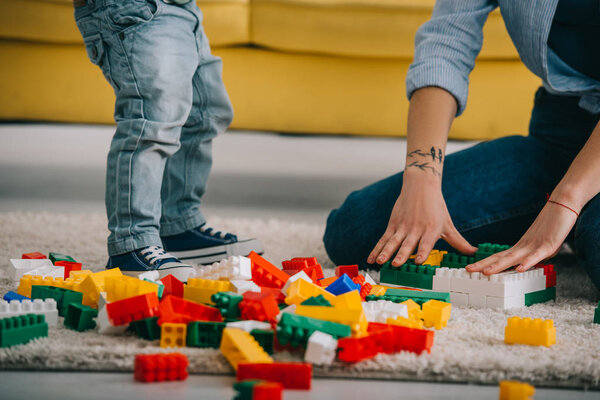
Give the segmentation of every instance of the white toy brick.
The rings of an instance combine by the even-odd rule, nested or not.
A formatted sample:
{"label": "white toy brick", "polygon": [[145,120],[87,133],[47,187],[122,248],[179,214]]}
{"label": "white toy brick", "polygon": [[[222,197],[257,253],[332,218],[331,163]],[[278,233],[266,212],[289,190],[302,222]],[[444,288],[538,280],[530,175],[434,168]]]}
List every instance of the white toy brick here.
{"label": "white toy brick", "polygon": [[449,268],[443,267],[445,268],[437,268],[436,273],[433,277],[432,284],[432,291],[451,292],[451,279],[450,275]]}
{"label": "white toy brick", "polygon": [[244,280],[231,280],[230,282],[234,288],[235,292],[238,294],[242,294],[249,291],[254,292],[261,292],[261,288],[252,281]]}
{"label": "white toy brick", "polygon": [[[54,267],[50,259],[10,259],[9,277],[15,282],[18,282],[22,276],[29,274],[37,269],[49,267],[58,269],[61,267]],[[63,271],[61,277],[64,275],[64,266],[62,269]]]}
{"label": "white toy brick", "polygon": [[368,322],[373,322],[386,323],[389,317],[394,319],[400,316],[408,319],[408,310],[406,305],[383,300],[364,302],[362,304],[365,315]]}
{"label": "white toy brick", "polygon": [[473,294],[469,293],[468,296],[469,306],[472,307],[482,309],[486,308],[486,297],[485,295],[477,294]]}
{"label": "white toy brick", "polygon": [[304,356],[304,361],[307,362],[318,365],[328,365],[332,364],[335,358],[338,341],[332,336],[319,331],[316,331],[309,337],[307,347]]}
{"label": "white toy brick", "polygon": [[252,262],[249,258],[241,256],[230,256],[229,258],[221,260],[222,261],[205,266],[199,268],[196,274],[196,278],[215,280],[250,280],[252,277],[251,268]]}
{"label": "white toy brick", "polygon": [[0,319],[5,318],[28,314],[39,314],[44,315],[48,326],[57,326],[58,316],[57,304],[54,299],[49,298],[47,299],[36,299],[32,301],[28,299],[23,301],[13,300],[10,303],[4,300],[0,300]]}
{"label": "white toy brick", "polygon": [[266,322],[264,322],[253,320],[245,320],[241,321],[228,322],[225,327],[231,328],[235,328],[243,330],[250,333],[253,329],[264,330],[271,330],[272,328],[270,324]]}
{"label": "white toy brick", "polygon": [[468,306],[469,297],[467,293],[450,292],[450,301],[453,306],[465,307]]}
{"label": "white toy brick", "polygon": [[312,279],[303,271],[301,271],[289,277],[285,284],[281,290],[286,296],[288,293],[289,288],[293,282],[294,282],[299,279],[302,279],[312,284],[314,284],[313,283]]}
{"label": "white toy brick", "polygon": [[364,274],[365,279],[365,283],[368,283],[373,286],[373,285],[377,285],[377,284],[373,278],[367,273]]}
{"label": "white toy brick", "polygon": [[486,296],[486,308],[495,309],[505,309],[516,308],[525,306],[524,294],[519,294],[519,295],[507,297],[502,297]]}
{"label": "white toy brick", "polygon": [[97,309],[99,310],[105,307],[109,302],[107,299],[107,293],[105,292],[100,292],[97,304]]}
{"label": "white toy brick", "polygon": [[106,307],[99,308],[98,314],[96,318],[96,327],[99,333],[102,334],[114,335],[123,334],[127,330],[128,326],[127,324],[118,326],[115,326],[110,323],[107,312]]}
{"label": "white toy brick", "polygon": [[150,271],[148,271],[138,275],[137,277],[141,280],[147,279],[153,281],[158,281],[159,279],[160,274],[158,271],[154,270]]}

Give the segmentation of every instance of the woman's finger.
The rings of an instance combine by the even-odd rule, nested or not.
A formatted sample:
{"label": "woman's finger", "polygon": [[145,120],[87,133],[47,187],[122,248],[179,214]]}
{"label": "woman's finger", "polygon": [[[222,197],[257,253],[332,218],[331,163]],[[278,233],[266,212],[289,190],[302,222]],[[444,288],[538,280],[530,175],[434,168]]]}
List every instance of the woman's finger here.
{"label": "woman's finger", "polygon": [[404,239],[404,234],[396,232],[395,234],[391,236],[379,254],[376,260],[378,264],[382,264],[386,262],[391,258],[393,254],[395,254]]}
{"label": "woman's finger", "polygon": [[417,246],[417,244],[419,241],[419,235],[413,234],[406,236],[403,241],[392,263],[393,266],[400,266],[406,262]]}

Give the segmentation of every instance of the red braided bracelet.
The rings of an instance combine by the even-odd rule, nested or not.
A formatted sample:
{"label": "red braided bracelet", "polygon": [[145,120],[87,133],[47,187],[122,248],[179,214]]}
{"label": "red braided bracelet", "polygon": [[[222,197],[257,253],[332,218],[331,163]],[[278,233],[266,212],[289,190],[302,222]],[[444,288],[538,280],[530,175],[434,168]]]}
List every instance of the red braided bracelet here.
{"label": "red braided bracelet", "polygon": [[547,193],[547,202],[559,205],[575,213],[577,217],[579,217],[579,213],[573,209],[564,204],[561,203],[556,201],[550,200],[550,197]]}

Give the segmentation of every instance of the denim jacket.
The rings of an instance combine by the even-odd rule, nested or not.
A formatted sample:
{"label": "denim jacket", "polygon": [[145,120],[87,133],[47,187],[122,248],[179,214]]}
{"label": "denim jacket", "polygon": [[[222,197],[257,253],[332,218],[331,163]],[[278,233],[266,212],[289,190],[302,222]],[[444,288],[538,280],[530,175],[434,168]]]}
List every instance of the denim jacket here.
{"label": "denim jacket", "polygon": [[592,113],[600,113],[600,82],[582,74],[567,65],[547,46],[547,42],[558,0],[437,0],[431,19],[420,27],[416,35],[414,59],[407,74],[406,87],[408,98],[417,89],[428,86],[438,86],[450,92],[456,99],[458,106],[457,116],[465,110],[468,94],[469,76],[482,45],[483,39],[482,28],[490,12],[499,7],[509,34],[525,66],[541,79],[545,88],[551,93],[581,96],[579,106]]}

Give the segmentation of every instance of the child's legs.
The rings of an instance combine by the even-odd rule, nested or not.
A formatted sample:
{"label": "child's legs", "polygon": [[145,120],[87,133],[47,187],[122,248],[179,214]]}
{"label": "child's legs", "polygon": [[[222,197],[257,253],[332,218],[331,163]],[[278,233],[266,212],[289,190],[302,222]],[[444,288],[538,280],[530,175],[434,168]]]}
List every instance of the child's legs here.
{"label": "child's legs", "polygon": [[[193,105],[188,118],[182,129],[180,138],[181,148],[167,160],[162,185],[162,215],[160,225],[160,233],[164,236],[175,235],[203,224],[205,220],[200,210],[201,199],[204,194],[212,162],[212,139],[227,129],[233,117],[232,107],[222,80],[222,64],[220,58],[211,54],[209,44],[200,24],[196,32],[199,53],[199,64],[192,80],[193,94]],[[201,19],[201,14],[194,2],[185,5]]]}

